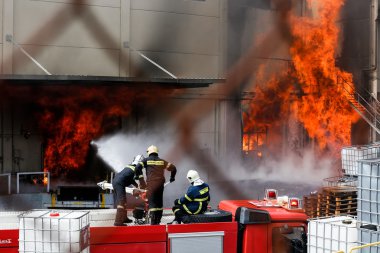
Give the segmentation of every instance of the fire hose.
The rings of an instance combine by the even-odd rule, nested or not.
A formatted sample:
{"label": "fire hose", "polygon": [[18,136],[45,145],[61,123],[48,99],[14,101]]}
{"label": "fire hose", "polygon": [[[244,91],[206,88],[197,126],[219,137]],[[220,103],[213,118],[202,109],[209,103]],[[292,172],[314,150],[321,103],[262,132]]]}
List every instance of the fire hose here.
{"label": "fire hose", "polygon": [[[96,184],[103,190],[113,190],[113,187],[111,183],[109,183],[105,180]],[[139,192],[146,192],[147,190],[134,187],[125,187],[126,194],[127,193],[134,195],[134,193]],[[172,182],[167,182],[164,184],[164,188],[165,187]]]}

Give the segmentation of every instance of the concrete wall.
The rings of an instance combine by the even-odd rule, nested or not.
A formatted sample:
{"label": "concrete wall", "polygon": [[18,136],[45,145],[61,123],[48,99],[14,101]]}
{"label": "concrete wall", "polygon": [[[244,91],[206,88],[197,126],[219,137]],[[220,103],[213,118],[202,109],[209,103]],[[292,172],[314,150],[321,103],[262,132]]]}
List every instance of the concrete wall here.
{"label": "concrete wall", "polygon": [[[2,47],[0,58],[2,62],[2,74],[46,74],[18,49],[5,39],[6,35],[12,35],[14,40],[52,74],[61,75],[132,76],[143,73],[150,76],[168,76],[141,57],[138,53],[143,53],[174,74],[180,77],[217,77],[223,75],[223,34],[224,11],[223,0],[193,1],[159,0],[153,2],[145,0],[84,0],[80,1],[68,0],[0,0]],[[128,45],[134,49],[139,51],[129,50]]]}

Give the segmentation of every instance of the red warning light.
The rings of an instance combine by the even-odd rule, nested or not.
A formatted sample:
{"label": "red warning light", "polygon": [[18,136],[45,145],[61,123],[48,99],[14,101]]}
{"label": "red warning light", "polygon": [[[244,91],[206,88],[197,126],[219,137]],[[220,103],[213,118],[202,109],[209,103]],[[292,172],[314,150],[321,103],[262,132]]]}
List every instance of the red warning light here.
{"label": "red warning light", "polygon": [[51,212],[50,215],[52,217],[58,217],[59,215],[59,213],[57,212]]}

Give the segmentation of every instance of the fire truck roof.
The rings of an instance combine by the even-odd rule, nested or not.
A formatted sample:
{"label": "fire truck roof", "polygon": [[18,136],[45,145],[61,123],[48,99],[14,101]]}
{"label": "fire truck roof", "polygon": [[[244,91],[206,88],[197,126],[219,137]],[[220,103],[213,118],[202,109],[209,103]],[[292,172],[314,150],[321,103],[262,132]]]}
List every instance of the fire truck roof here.
{"label": "fire truck roof", "polygon": [[[219,203],[219,208],[227,211],[231,212],[233,216],[235,216],[236,210],[240,207],[244,207],[248,208],[253,209],[263,210],[268,212],[270,216],[272,221],[290,221],[288,220],[297,221],[303,221],[307,220],[307,216],[302,209],[290,210],[286,208],[279,205],[275,205],[271,203],[264,200],[260,201],[256,200],[224,200]],[[264,204],[268,202],[268,205]]]}

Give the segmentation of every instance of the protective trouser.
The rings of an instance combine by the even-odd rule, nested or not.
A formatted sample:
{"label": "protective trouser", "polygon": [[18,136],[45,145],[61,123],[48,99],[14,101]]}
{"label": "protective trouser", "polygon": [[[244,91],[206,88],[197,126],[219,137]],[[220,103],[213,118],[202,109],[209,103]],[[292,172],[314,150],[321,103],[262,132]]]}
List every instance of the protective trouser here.
{"label": "protective trouser", "polygon": [[128,212],[125,204],[124,209],[124,216],[123,223],[131,223],[132,221],[133,220],[129,219],[127,213],[128,215]]}
{"label": "protective trouser", "polygon": [[158,211],[151,211],[150,214],[150,224],[153,225],[158,225],[160,224],[163,212],[162,210]]}
{"label": "protective trouser", "polygon": [[180,223],[182,222],[182,218],[187,215],[190,215],[185,211],[183,210],[181,205],[176,205],[172,208],[173,214],[174,212],[175,217],[174,221],[178,221],[176,222]]}
{"label": "protective trouser", "polygon": [[118,206],[117,208],[114,224],[114,226],[125,226],[124,224],[124,220],[126,215],[125,214],[125,210],[123,206]]}
{"label": "protective trouser", "polygon": [[115,226],[121,226],[120,224],[133,222],[129,219],[127,215],[127,207],[126,209],[127,202],[125,190],[125,186],[118,184],[113,184],[114,192],[114,203],[116,203],[117,211],[115,219]]}
{"label": "protective trouser", "polygon": [[149,207],[150,216],[151,222],[150,220],[151,225],[155,225],[160,224],[162,216],[163,210],[163,193],[164,189],[163,182],[159,181],[152,181],[148,183],[147,190],[147,195]]}

